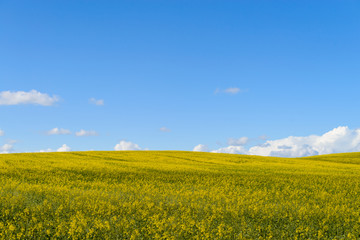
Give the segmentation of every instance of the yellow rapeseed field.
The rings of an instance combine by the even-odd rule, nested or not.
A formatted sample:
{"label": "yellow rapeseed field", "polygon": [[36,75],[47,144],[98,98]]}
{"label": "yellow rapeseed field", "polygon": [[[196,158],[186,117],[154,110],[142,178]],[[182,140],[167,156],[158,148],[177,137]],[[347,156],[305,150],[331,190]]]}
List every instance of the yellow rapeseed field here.
{"label": "yellow rapeseed field", "polygon": [[87,152],[6,154],[0,156],[0,239],[360,239],[360,153],[339,154],[295,159],[224,154],[168,151],[142,151],[96,152]]}

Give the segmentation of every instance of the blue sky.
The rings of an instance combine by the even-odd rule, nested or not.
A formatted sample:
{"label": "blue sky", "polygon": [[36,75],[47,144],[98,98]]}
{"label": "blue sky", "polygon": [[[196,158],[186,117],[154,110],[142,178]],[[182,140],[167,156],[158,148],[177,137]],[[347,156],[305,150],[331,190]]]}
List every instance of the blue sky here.
{"label": "blue sky", "polygon": [[[26,152],[50,149],[56,150],[65,144],[73,150],[113,150],[115,145],[125,141],[152,150],[193,150],[194,146],[202,143],[212,150],[229,147],[229,139],[246,137],[247,141],[235,145],[248,149],[266,142],[258,137],[266,135],[268,140],[286,139],[290,136],[322,135],[340,126],[346,127],[344,134],[357,135],[360,117],[359,111],[360,41],[360,2],[356,1],[73,1],[55,0],[51,1],[0,1],[0,90],[3,102],[0,97],[0,146],[11,145],[11,152]],[[21,91],[30,94],[31,89],[50,98],[57,96],[49,107],[21,97],[16,104],[9,104],[9,98],[18,98]],[[48,134],[55,128],[68,130],[71,134]],[[82,129],[95,136],[75,136]],[[90,98],[103,101],[102,106],[91,103]],[[359,142],[351,151],[360,149]],[[6,91],[11,95],[4,98]]]}

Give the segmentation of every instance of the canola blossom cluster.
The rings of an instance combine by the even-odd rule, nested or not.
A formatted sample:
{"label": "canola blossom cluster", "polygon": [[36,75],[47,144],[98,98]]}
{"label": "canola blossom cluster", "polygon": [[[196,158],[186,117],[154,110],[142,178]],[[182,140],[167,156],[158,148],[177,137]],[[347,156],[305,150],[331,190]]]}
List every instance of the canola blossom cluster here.
{"label": "canola blossom cluster", "polygon": [[0,239],[360,239],[360,153],[339,154],[302,158],[282,158],[210,153],[166,151],[142,151],[96,152],[87,152],[5,154],[0,156]]}

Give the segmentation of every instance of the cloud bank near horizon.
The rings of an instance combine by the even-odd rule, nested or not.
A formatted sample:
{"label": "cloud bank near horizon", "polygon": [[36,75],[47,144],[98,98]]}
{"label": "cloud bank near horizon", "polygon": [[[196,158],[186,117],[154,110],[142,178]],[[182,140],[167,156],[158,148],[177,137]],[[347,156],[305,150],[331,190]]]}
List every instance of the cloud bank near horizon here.
{"label": "cloud bank near horizon", "polygon": [[[290,136],[285,138],[273,140],[267,140],[263,143],[258,145],[247,147],[249,140],[247,137],[235,138],[229,138],[228,142],[228,146],[213,150],[209,149],[208,145],[200,144],[194,147],[192,151],[203,152],[224,153],[267,156],[284,157],[301,157],[336,153],[353,152],[360,152],[360,128],[356,129],[351,129],[346,126],[340,126],[320,135],[298,136]],[[133,142],[122,140],[112,148],[117,151],[132,150],[149,150],[146,148],[142,148],[137,144]],[[12,153],[19,152],[14,150],[13,141],[5,143],[7,144],[0,145],[0,153]],[[55,150],[49,148],[45,150],[40,150],[40,152],[58,151],[59,152],[69,151],[73,150],[66,144],[64,144]],[[67,134],[69,130],[57,128],[50,130],[49,134]],[[97,132],[87,131],[84,130],[79,132],[78,136],[95,136]]]}
{"label": "cloud bank near horizon", "polygon": [[[286,157],[303,157],[307,156],[327,154],[349,152],[360,152],[360,129],[351,129],[346,126],[340,126],[319,136],[317,135],[312,135],[303,137],[295,136],[290,136],[286,138],[275,140],[268,140],[263,144],[251,147],[247,149],[242,145],[230,145],[210,152],[219,153],[244,154],[265,156]],[[199,151],[199,148],[193,149]],[[200,149],[204,151],[208,149]],[[230,143],[234,141],[229,141]]]}

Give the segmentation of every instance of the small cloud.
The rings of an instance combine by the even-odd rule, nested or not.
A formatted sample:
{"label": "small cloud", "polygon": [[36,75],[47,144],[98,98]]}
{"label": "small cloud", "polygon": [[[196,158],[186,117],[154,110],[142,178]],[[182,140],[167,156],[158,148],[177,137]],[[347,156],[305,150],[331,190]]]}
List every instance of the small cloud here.
{"label": "small cloud", "polygon": [[40,152],[52,152],[54,151],[50,148],[42,150],[38,151]]}
{"label": "small cloud", "polygon": [[224,90],[225,93],[234,94],[236,94],[240,92],[240,88],[235,88],[237,87],[233,88],[228,88]]}
{"label": "small cloud", "polygon": [[32,90],[28,92],[20,91],[13,92],[11,91],[4,91],[0,92],[0,105],[11,105],[30,104],[46,106],[50,106],[52,105],[59,100],[57,96],[49,96],[48,94],[42,93],[39,92],[35,90]]}
{"label": "small cloud", "polygon": [[2,146],[0,146],[0,153],[2,154],[9,153],[13,152],[14,148],[13,150],[13,145],[11,144],[5,144]]}
{"label": "small cloud", "polygon": [[70,135],[71,133],[71,131],[66,129],[58,128],[54,128],[46,132],[47,135]]}
{"label": "small cloud", "polygon": [[118,151],[135,150],[143,150],[139,147],[140,146],[136,144],[131,142],[122,140],[123,141],[121,141],[117,144],[115,145],[114,150]]}
{"label": "small cloud", "polygon": [[92,130],[88,131],[81,129],[80,131],[75,133],[76,136],[98,136],[98,133],[97,132]]}
{"label": "small cloud", "polygon": [[249,138],[247,137],[243,137],[236,139],[237,138],[232,138],[228,139],[228,145],[237,146],[241,146],[247,144],[249,142]]}
{"label": "small cloud", "polygon": [[207,145],[200,144],[196,146],[193,148],[193,151],[200,152],[209,152],[209,149]]}
{"label": "small cloud", "polygon": [[162,127],[161,126],[160,131],[165,132],[170,132],[172,131],[168,128],[166,127]]}
{"label": "small cloud", "polygon": [[90,103],[98,106],[103,106],[104,105],[104,101],[105,100],[101,99],[90,98],[89,101]]}
{"label": "small cloud", "polygon": [[4,131],[0,129],[0,136],[4,136],[5,132]]}
{"label": "small cloud", "polygon": [[57,152],[67,152],[71,151],[71,148],[65,144],[64,144],[59,148],[58,147]]}
{"label": "small cloud", "polygon": [[241,92],[243,91],[239,88],[235,87],[231,87],[231,88],[224,89],[224,90],[217,88],[214,93],[217,94],[222,93],[234,95],[240,92]]}

